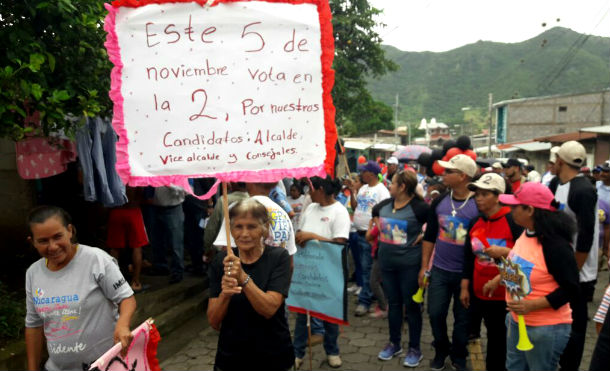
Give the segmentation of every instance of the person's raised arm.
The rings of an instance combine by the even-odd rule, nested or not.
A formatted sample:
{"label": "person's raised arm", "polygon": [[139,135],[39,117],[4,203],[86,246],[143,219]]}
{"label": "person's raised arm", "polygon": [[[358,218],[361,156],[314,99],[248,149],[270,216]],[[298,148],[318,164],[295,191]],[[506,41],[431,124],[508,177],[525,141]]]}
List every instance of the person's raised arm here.
{"label": "person's raised arm", "polygon": [[42,348],[44,341],[44,337],[43,326],[39,327],[26,327],[25,332],[26,351],[27,357],[27,367],[28,371],[36,371],[40,370],[41,359],[42,352]]}

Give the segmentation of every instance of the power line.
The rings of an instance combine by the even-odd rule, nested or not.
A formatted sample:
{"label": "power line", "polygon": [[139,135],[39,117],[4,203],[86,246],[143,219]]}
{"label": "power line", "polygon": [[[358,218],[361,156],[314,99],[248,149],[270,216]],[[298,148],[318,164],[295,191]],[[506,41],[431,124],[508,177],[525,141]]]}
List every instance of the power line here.
{"label": "power line", "polygon": [[[603,21],[610,11],[610,7],[608,7],[597,23],[589,33],[585,35],[581,35],[575,41],[570,48],[566,53],[562,59],[551,72],[547,75],[546,80],[551,79],[545,86],[547,89],[551,86],[569,65],[588,40],[592,35],[592,34]],[[610,5],[610,1],[609,1],[606,6]]]}

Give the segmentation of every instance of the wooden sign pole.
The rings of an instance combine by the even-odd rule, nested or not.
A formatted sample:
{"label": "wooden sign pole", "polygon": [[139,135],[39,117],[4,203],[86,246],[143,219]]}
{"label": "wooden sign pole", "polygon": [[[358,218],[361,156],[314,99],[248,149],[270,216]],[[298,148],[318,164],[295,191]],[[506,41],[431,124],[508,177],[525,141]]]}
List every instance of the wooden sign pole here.
{"label": "wooden sign pole", "polygon": [[222,181],[223,210],[225,227],[226,231],[227,251],[227,256],[234,256],[232,249],[230,228],[229,213],[228,197],[227,182]]}

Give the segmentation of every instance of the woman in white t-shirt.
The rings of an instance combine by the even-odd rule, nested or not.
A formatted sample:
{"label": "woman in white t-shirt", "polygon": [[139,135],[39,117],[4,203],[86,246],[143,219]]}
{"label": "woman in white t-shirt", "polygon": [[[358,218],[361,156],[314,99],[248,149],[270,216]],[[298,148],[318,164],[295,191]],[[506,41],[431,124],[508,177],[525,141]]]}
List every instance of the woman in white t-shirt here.
{"label": "woman in white t-shirt", "polygon": [[[301,215],[296,240],[297,244],[302,247],[310,240],[317,240],[344,244],[348,241],[350,226],[350,219],[347,209],[340,203],[335,200],[335,194],[341,190],[341,183],[337,180],[332,180],[327,175],[326,179],[315,177],[311,178],[312,189],[310,191],[312,202]],[[337,342],[339,331],[338,325],[323,320],[324,334],[324,348],[327,354],[329,365],[334,368],[340,367],[342,363]],[[293,344],[295,349],[295,364],[297,368],[302,364],[306,349],[308,336],[306,315],[298,313],[296,324]]]}

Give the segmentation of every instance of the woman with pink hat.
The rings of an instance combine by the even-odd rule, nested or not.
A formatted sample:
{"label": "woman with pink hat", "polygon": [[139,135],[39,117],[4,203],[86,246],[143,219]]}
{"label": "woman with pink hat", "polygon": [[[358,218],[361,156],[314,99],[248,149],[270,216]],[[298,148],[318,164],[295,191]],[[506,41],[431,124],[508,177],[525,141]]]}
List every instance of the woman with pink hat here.
{"label": "woman with pink hat", "polygon": [[[572,321],[570,301],[578,296],[579,284],[578,270],[572,249],[570,245],[575,228],[574,223],[564,212],[558,210],[559,206],[550,190],[540,183],[524,183],[513,195],[500,195],[499,199],[501,203],[511,206],[514,222],[526,229],[516,242],[508,257],[508,263],[513,267],[518,266],[522,273],[519,286],[523,288],[523,297],[519,300],[511,296],[511,282],[507,283],[506,301],[509,312],[506,319],[507,333],[507,347],[506,370],[556,370],[559,359],[569,339]],[[516,348],[519,339],[517,319],[518,314],[524,317],[529,338],[534,347],[528,351],[521,351]],[[500,275],[483,286],[483,294],[491,296],[501,281]]]}

